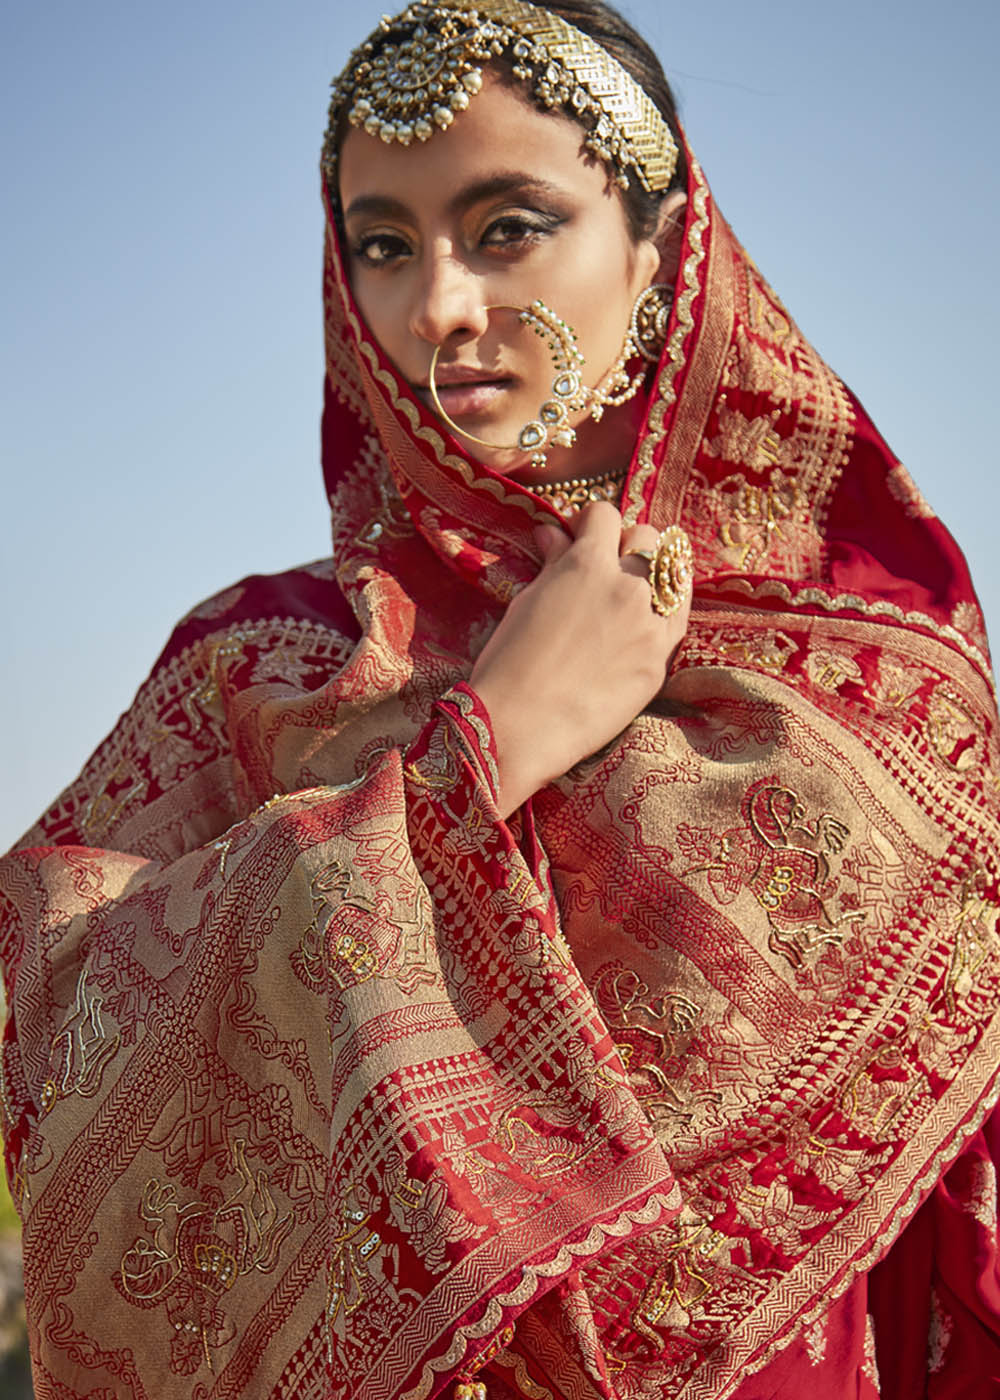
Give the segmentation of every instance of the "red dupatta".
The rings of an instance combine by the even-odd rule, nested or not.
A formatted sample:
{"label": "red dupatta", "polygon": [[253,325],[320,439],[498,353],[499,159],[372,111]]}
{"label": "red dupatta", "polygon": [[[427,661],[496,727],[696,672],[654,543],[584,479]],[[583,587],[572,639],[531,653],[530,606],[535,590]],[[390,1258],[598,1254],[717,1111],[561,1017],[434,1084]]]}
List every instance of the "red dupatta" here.
{"label": "red dupatta", "polygon": [[[985,1365],[996,1366],[990,1287],[995,1227],[982,1125],[994,1101],[998,1050],[996,715],[980,617],[960,554],[847,390],[815,355],[733,238],[694,163],[674,317],[622,503],[627,518],[684,523],[696,548],[696,609],[670,683],[671,712],[642,714],[616,743],[541,793],[508,824],[497,818],[490,720],[463,679],[510,597],[538,568],[530,527],[547,509],[522,488],[471,462],[404,388],[361,324],[344,283],[331,223],[326,278],[328,369],[323,460],[334,518],[334,562],[238,585],[183,620],[132,708],[73,785],[0,868],[1,948],[10,986],[3,1101],[8,1168],[24,1217],[29,1324],[38,1395],[426,1397],[477,1374],[500,1396],[725,1397],[766,1366],[769,1387],[819,1385],[868,1271],[954,1161],[931,1204],[948,1196],[980,1252],[982,1287],[939,1290],[935,1385],[959,1387],[964,1360],[947,1342],[976,1310]],[[876,1301],[877,1346],[887,1356],[895,1338]],[[917,1247],[929,1281],[943,1253]]]}

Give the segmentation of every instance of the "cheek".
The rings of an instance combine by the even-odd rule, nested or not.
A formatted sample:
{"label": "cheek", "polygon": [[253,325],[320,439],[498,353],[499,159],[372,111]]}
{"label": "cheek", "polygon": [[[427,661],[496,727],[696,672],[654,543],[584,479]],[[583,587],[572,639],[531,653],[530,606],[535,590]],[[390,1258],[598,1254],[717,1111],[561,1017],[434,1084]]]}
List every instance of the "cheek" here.
{"label": "cheek", "polygon": [[391,358],[395,358],[399,347],[392,342],[399,340],[398,329],[401,320],[393,311],[391,298],[387,296],[384,289],[372,287],[368,278],[362,273],[351,278],[351,289],[356,305],[367,328],[381,349]]}
{"label": "cheek", "polygon": [[626,255],[606,260],[598,276],[593,278],[586,301],[578,301],[582,310],[581,319],[591,327],[591,337],[606,351],[613,346],[615,354],[621,348],[635,300],[639,294],[649,283],[644,267],[634,258]]}

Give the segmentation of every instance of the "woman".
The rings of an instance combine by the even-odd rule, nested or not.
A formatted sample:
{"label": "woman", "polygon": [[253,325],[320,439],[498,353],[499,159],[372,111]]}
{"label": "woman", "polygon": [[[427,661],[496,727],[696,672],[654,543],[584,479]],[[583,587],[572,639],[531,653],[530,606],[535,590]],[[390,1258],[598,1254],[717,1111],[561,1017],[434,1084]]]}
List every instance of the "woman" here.
{"label": "woman", "polygon": [[[720,219],[642,42],[600,5],[493,3],[408,9],[352,58],[336,87],[324,163],[328,197],[326,473],[334,520],[334,563],[238,584],[182,621],[137,702],[82,774],[0,870],[10,1004],[3,1095],[8,1171],[25,1219],[26,1284],[39,1395],[470,1396],[988,1395],[996,1379],[995,1192],[997,809],[995,714],[978,612],[960,555],[850,395],[805,342]],[[678,522],[691,538],[697,587],[688,626],[685,557]]]}

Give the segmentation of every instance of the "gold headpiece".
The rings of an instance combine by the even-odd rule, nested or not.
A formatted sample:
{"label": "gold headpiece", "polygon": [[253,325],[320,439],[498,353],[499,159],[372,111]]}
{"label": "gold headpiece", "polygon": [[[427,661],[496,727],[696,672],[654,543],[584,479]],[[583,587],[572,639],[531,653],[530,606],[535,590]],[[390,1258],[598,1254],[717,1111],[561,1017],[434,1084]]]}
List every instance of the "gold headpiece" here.
{"label": "gold headpiece", "polygon": [[648,192],[667,190],[677,165],[678,149],[666,121],[644,90],[595,40],[543,7],[518,0],[440,0],[411,4],[396,19],[385,18],[370,39],[356,50],[335,82],[322,163],[331,188],[335,187],[336,135],[339,120],[345,109],[350,122],[387,142],[427,141],[436,129],[446,129],[482,85],[482,65],[501,55],[509,55],[515,76],[529,84],[537,101],[544,107],[565,109],[586,128],[585,146],[614,169],[619,184],[627,188],[631,171]]}

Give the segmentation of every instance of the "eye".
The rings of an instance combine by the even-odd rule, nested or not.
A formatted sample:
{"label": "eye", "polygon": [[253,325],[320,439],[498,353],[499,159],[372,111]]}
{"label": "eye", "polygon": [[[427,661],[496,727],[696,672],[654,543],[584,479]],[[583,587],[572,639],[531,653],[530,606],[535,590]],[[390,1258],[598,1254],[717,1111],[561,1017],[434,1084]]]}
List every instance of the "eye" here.
{"label": "eye", "polygon": [[365,266],[371,268],[382,268],[409,255],[411,250],[406,240],[399,234],[390,232],[372,231],[362,235],[352,243],[350,251],[353,258]]}
{"label": "eye", "polygon": [[557,216],[537,211],[521,211],[502,215],[488,224],[481,237],[481,245],[493,248],[515,250],[519,247],[536,243],[554,231],[563,220]]}

